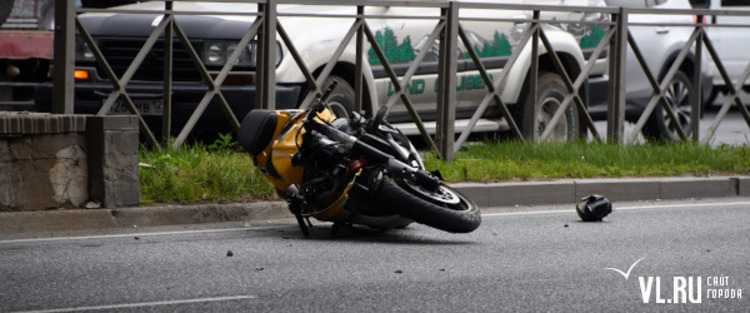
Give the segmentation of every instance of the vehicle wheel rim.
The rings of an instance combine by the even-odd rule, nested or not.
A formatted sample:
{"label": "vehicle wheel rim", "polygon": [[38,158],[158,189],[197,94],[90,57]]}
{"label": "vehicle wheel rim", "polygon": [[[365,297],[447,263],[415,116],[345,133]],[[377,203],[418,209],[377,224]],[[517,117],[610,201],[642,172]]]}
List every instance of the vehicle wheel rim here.
{"label": "vehicle wheel rim", "polygon": [[543,101],[539,108],[537,116],[537,130],[540,140],[555,141],[563,141],[567,140],[568,128],[567,118],[565,116],[560,119],[555,126],[554,130],[545,138],[540,138],[550,123],[555,113],[561,105],[561,103],[557,98],[549,97]]}
{"label": "vehicle wheel rim", "polygon": [[[691,133],[692,127],[690,127],[692,112],[692,108],[690,104],[691,90],[684,81],[675,79],[665,93],[665,99],[667,103],[674,112],[678,122],[686,136]],[[665,125],[665,129],[671,138],[678,140],[680,139],[675,123],[670,119],[666,110],[662,108],[663,125]]]}
{"label": "vehicle wheel rim", "polygon": [[437,191],[428,190],[420,185],[407,180],[406,179],[404,185],[410,190],[419,194],[421,198],[426,199],[432,202],[440,203],[450,205],[455,205],[460,203],[461,199],[457,194],[446,188],[439,186]]}

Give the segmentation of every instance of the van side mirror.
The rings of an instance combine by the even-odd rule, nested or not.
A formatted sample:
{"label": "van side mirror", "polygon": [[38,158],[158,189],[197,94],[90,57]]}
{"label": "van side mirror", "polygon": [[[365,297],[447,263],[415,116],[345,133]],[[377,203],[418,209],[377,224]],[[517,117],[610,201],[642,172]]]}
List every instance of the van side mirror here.
{"label": "van side mirror", "polygon": [[654,7],[665,3],[669,0],[646,0],[646,7],[651,8],[649,7]]}

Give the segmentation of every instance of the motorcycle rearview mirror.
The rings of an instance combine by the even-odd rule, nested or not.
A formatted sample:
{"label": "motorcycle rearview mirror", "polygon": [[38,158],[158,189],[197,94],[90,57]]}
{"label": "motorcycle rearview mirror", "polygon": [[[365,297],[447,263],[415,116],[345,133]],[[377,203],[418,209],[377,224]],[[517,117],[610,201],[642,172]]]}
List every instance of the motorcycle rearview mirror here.
{"label": "motorcycle rearview mirror", "polygon": [[315,107],[316,112],[320,112],[323,108],[327,106],[325,102],[332,92],[336,87],[338,83],[338,81],[334,79],[318,100],[316,104],[316,109]]}
{"label": "motorcycle rearview mirror", "polygon": [[305,121],[311,122],[318,113],[324,111],[322,110],[328,107],[325,101],[330,95],[335,88],[338,83],[337,80],[334,79],[328,87],[320,97],[311,105],[306,109],[310,112],[315,114],[308,114]]}

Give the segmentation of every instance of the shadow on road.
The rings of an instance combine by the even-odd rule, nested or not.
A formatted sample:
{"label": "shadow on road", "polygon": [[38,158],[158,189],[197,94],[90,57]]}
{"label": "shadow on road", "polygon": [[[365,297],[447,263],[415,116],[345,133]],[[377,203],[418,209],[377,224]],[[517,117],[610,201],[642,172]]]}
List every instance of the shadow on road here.
{"label": "shadow on road", "polygon": [[[392,244],[407,245],[459,245],[476,244],[476,242],[469,240],[465,240],[466,236],[458,234],[454,235],[450,234],[435,236],[435,231],[414,225],[410,225],[402,229],[390,229],[386,230],[369,228],[360,226],[344,226],[340,227],[335,230],[332,224],[314,224],[309,237],[305,238],[300,229],[295,225],[276,230],[276,234],[280,234],[283,238],[301,242],[310,240],[315,241],[359,242]],[[456,237],[445,237],[450,236]]]}

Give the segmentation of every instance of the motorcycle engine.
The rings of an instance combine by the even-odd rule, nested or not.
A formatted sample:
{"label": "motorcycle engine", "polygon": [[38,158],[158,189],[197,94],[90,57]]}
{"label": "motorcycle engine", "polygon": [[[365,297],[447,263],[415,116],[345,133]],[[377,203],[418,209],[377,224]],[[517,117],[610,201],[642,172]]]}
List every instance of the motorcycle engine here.
{"label": "motorcycle engine", "polygon": [[[318,211],[326,208],[336,201],[341,195],[348,182],[347,176],[348,152],[342,144],[331,140],[320,134],[314,134],[306,133],[302,141],[306,143],[303,151],[304,159],[303,164],[304,168],[303,179],[300,190],[310,211]],[[353,134],[356,126],[350,124],[348,119],[337,119],[330,125],[349,134]]]}

